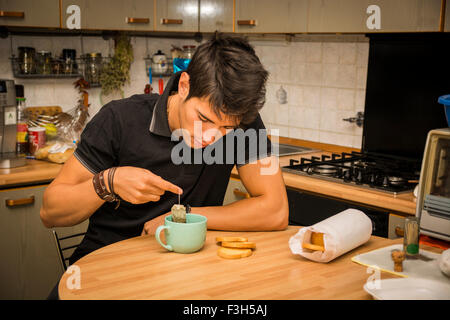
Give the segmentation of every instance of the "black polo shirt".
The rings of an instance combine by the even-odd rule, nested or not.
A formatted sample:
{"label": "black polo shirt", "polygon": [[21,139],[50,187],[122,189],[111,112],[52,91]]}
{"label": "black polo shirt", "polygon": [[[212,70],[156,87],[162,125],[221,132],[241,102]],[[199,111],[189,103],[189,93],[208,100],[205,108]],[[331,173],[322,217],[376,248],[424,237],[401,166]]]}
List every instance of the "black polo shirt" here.
{"label": "black polo shirt", "polygon": [[[202,149],[190,149],[191,163],[174,164],[171,159],[172,148],[183,141],[172,141],[167,114],[167,103],[169,95],[177,91],[180,72],[171,77],[162,96],[151,94],[134,95],[128,98],[110,102],[102,107],[98,113],[89,121],[81,135],[80,141],[73,155],[93,174],[115,166],[130,166],[144,168],[182,188],[181,203],[197,207],[222,205],[232,168],[270,155],[270,142],[266,135],[267,143],[266,151],[258,149],[257,155],[248,151],[248,144],[246,144],[244,163],[240,161],[234,148],[233,163],[226,163],[226,143],[223,143],[223,161],[211,164],[194,164],[195,153],[200,154],[209,146]],[[140,204],[132,204],[122,200],[118,209],[115,209],[116,204],[106,202],[91,215],[87,232],[82,242],[70,259],[71,264],[88,253],[106,245],[141,234],[145,222],[170,211],[172,206],[178,202],[178,195],[166,191],[159,201]],[[255,121],[246,128],[261,129],[265,128],[259,114]],[[229,140],[229,133],[213,144]]]}

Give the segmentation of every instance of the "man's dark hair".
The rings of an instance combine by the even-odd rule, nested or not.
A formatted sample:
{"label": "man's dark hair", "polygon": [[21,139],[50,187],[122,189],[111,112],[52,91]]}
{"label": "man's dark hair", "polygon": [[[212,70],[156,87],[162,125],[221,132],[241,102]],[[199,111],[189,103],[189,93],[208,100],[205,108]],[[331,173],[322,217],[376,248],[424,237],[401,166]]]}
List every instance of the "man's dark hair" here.
{"label": "man's dark hair", "polygon": [[268,72],[263,67],[253,48],[246,39],[239,37],[222,37],[216,34],[213,39],[198,46],[192,59],[186,71],[190,77],[190,90],[187,100],[193,97],[202,98],[208,97],[213,110],[220,119],[220,112],[238,120],[244,126],[252,122],[264,104],[266,91],[265,87],[268,76]]}

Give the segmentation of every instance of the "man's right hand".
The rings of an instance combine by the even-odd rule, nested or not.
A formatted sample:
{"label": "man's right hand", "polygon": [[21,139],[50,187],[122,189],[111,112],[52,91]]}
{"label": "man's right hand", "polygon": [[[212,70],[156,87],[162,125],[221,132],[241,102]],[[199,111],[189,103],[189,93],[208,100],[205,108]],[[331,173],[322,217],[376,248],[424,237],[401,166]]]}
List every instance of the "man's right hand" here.
{"label": "man's right hand", "polygon": [[[183,190],[179,187],[173,184],[148,170],[142,168],[127,166],[122,167],[118,167],[115,172],[113,184],[115,193],[119,195],[122,199],[133,204],[139,204],[151,201],[159,201],[160,198],[167,190],[176,194],[182,194]],[[105,179],[107,173],[105,171]]]}

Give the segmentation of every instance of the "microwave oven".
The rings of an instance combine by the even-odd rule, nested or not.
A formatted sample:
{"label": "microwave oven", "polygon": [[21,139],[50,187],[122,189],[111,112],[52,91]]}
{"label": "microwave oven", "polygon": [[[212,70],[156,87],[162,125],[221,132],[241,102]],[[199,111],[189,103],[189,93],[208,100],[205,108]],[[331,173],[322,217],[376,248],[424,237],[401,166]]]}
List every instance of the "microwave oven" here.
{"label": "microwave oven", "polygon": [[433,237],[445,240],[450,242],[450,128],[432,130],[428,133],[424,153],[418,190],[416,208],[416,215],[420,222],[420,233]]}

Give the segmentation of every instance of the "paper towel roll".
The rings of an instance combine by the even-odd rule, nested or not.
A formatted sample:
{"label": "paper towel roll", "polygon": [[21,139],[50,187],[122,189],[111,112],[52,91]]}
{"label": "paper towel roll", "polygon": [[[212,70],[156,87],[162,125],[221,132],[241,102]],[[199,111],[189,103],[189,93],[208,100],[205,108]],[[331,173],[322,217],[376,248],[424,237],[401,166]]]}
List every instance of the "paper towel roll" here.
{"label": "paper towel roll", "polygon": [[[293,236],[289,239],[289,245],[292,253],[297,254],[314,261],[321,262],[328,262],[345,253],[365,243],[370,239],[372,231],[372,223],[369,217],[360,210],[352,209],[348,209],[311,226],[302,228]],[[311,233],[313,232],[323,233],[324,245],[325,249],[323,252],[306,249],[302,247],[303,242],[310,243]]]}

